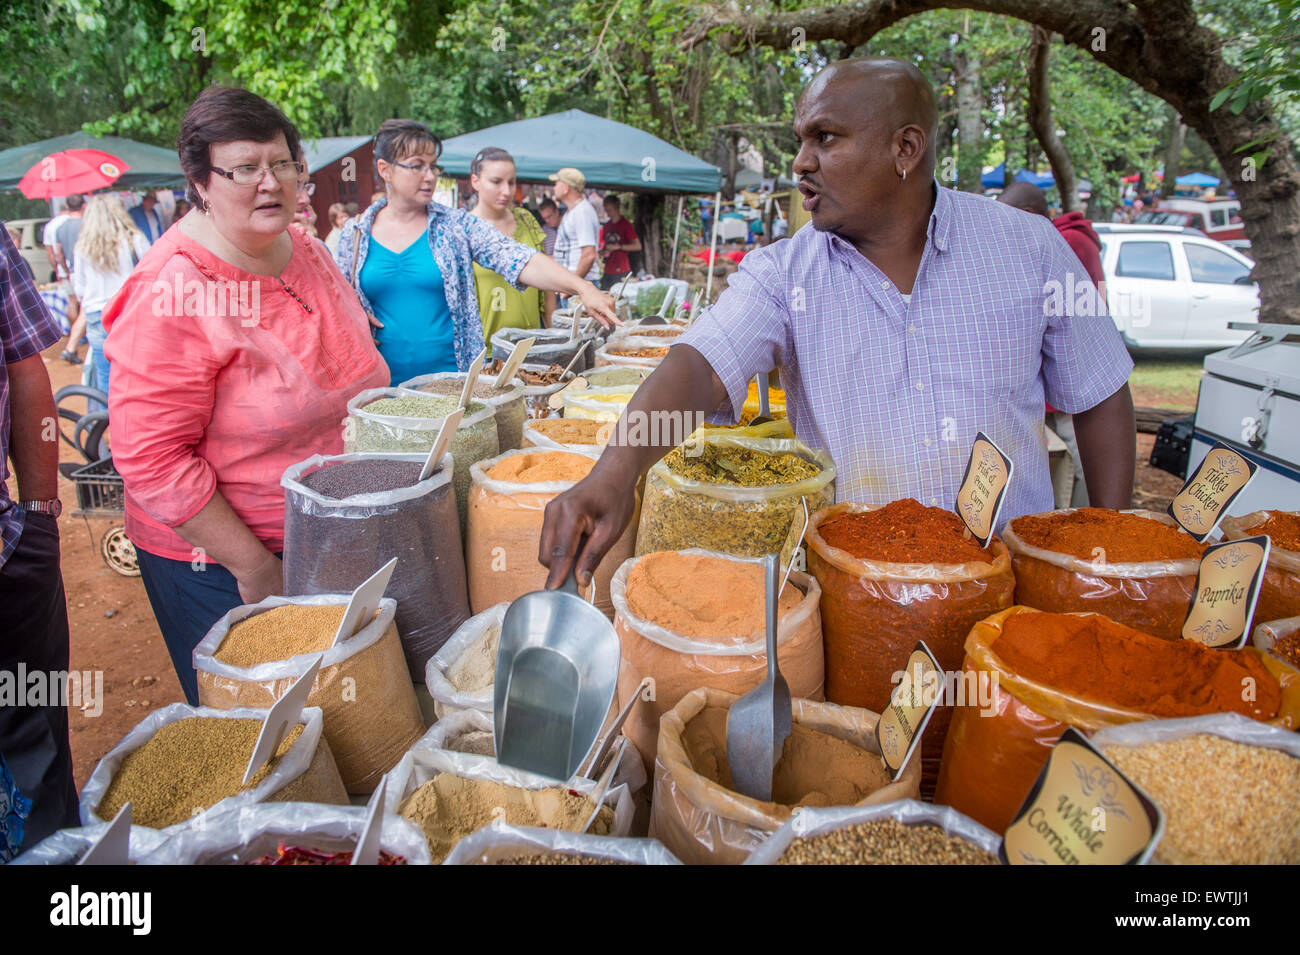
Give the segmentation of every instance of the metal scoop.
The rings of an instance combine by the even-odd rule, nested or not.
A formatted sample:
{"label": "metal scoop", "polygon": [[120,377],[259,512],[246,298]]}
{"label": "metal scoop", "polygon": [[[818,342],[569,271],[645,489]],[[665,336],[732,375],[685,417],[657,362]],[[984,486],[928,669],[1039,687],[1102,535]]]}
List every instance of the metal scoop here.
{"label": "metal scoop", "polygon": [[569,780],[593,749],[615,694],[620,658],[620,641],[606,616],[579,595],[572,567],[560,590],[531,592],[515,600],[505,613],[500,634],[494,694],[494,734],[498,763],[558,780]]}
{"label": "metal scoop", "polygon": [[735,702],[730,708],[727,723],[727,757],[735,792],[766,802],[771,800],[773,772],[792,729],[792,703],[787,683],[780,673],[777,662],[777,612],[780,581],[780,555],[770,554],[765,559],[767,676],[761,684]]}
{"label": "metal scoop", "polygon": [[748,422],[751,426],[769,423],[775,419],[770,415],[769,402],[769,376],[767,372],[757,374],[757,387],[760,405],[760,413]]}

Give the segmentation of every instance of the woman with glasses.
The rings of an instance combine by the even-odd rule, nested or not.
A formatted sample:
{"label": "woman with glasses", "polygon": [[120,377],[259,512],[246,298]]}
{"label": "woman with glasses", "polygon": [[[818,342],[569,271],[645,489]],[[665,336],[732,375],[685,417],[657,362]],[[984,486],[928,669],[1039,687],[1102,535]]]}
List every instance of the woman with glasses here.
{"label": "woman with glasses", "polygon": [[199,95],[183,118],[177,147],[193,210],[155,242],[103,314],[112,373],[109,403],[115,464],[125,481],[125,530],[136,546],[143,582],[188,702],[198,702],[192,650],[215,621],[233,607],[283,592],[284,496],[279,479],[287,467],[314,454],[341,454],[346,402],[361,390],[388,384],[390,372],[374,346],[365,314],[321,242],[290,226],[303,174],[298,130],[274,105],[245,90],[211,87]]}
{"label": "woman with glasses", "polygon": [[476,263],[501,275],[517,289],[531,287],[576,297],[607,327],[617,324],[611,298],[532,247],[513,240],[473,214],[433,201],[442,144],[423,123],[400,119],[384,121],[376,137],[374,151],[377,172],[386,185],[386,196],[344,226],[335,262],[358,293],[377,333],[378,348],[390,367],[394,384],[428,372],[465,371],[484,346],[483,325],[479,312],[472,267]]}
{"label": "woman with glasses", "polygon": [[[491,225],[503,234],[539,252],[543,250],[545,235],[538,221],[529,211],[514,204],[517,183],[515,162],[508,152],[500,148],[490,147],[479,152],[472,161],[470,183],[479,199],[471,213]],[[504,328],[540,329],[555,307],[555,295],[532,288],[519,291],[497,273],[475,263],[473,270],[477,298],[483,329],[484,340],[490,344],[492,335]]]}

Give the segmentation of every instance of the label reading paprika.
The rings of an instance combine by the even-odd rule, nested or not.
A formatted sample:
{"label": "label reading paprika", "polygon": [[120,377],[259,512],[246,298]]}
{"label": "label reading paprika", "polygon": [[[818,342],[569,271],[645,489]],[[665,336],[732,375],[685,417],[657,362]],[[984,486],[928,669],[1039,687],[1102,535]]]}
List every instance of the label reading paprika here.
{"label": "label reading paprika", "polygon": [[1257,536],[1213,545],[1205,551],[1199,566],[1194,598],[1182,629],[1182,638],[1196,641],[1213,648],[1240,647],[1245,641],[1258,599],[1271,542],[1269,536]]}
{"label": "label reading paprika", "polygon": [[1220,442],[1215,442],[1201,463],[1169,505],[1168,513],[1185,531],[1202,543],[1209,537],[1231,504],[1251,480],[1259,465]]}
{"label": "label reading paprika", "polygon": [[957,496],[955,509],[973,536],[979,540],[981,547],[987,547],[995,531],[998,518],[1012,474],[1013,462],[982,432],[978,431]]}
{"label": "label reading paprika", "polygon": [[1162,811],[1077,731],[1068,727],[1055,746],[1018,814],[1007,829],[998,854],[1005,865],[1091,865],[1146,864],[1163,832],[1165,823]]}
{"label": "label reading paprika", "polygon": [[901,678],[892,692],[888,707],[883,711],[876,725],[876,737],[878,746],[892,779],[900,775],[916,748],[935,708],[943,698],[944,672],[924,642],[918,642],[901,673]]}

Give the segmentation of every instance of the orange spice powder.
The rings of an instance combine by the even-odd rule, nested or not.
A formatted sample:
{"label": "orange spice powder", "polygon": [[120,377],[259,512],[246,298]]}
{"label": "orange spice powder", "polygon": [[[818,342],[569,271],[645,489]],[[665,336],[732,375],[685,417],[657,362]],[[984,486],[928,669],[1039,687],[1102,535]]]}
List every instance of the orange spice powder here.
{"label": "orange spice powder", "polygon": [[1267,535],[1272,537],[1272,547],[1300,552],[1300,512],[1291,512],[1272,510],[1267,512],[1270,516],[1265,521],[1250,528],[1245,532],[1249,535]]}
{"label": "orange spice powder", "polygon": [[924,506],[914,499],[908,498],[892,502],[884,507],[865,512],[843,514],[818,526],[818,533],[827,544],[844,551],[857,559],[898,563],[925,563],[958,564],[976,562],[992,563],[995,557],[967,533],[965,525],[957,514],[942,508]]}
{"label": "orange spice powder", "polygon": [[1094,560],[1096,548],[1103,548],[1108,563],[1123,563],[1200,558],[1206,548],[1180,529],[1146,517],[1100,508],[1089,507],[1066,513],[1019,516],[1010,523],[1011,529],[1025,544],[1087,560]]}

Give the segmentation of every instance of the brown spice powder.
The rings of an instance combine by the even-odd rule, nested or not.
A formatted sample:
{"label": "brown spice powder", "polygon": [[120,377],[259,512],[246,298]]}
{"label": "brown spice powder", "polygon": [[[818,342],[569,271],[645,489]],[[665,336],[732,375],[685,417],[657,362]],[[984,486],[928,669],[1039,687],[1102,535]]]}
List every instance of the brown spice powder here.
{"label": "brown spice powder", "polygon": [[562,444],[593,445],[606,445],[616,423],[594,419],[578,418],[547,418],[531,422],[530,427],[546,437]]}
{"label": "brown spice powder", "polygon": [[1276,510],[1267,511],[1270,516],[1264,521],[1246,530],[1247,536],[1266,535],[1272,537],[1272,547],[1286,550],[1300,552],[1300,512],[1291,512]]}
{"label": "brown spice powder", "polygon": [[908,497],[871,511],[843,514],[818,526],[818,533],[827,544],[844,551],[856,559],[900,563],[961,564],[977,562],[992,563],[995,558],[989,550],[980,547],[957,514],[942,508],[924,506],[914,499]]}

